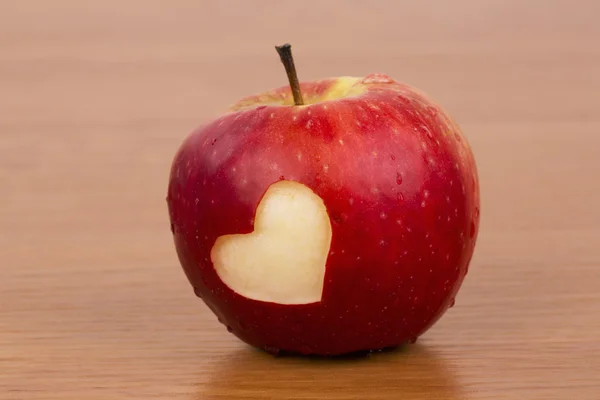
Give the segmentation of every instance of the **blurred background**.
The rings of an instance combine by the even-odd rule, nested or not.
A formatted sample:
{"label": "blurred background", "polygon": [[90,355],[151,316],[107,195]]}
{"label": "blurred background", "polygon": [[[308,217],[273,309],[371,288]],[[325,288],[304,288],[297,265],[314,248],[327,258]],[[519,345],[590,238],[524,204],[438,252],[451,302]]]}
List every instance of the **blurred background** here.
{"label": "blurred background", "polygon": [[[135,0],[88,2],[72,0],[20,1],[0,0],[0,399],[135,398],[265,398],[598,399],[600,312],[600,216],[599,205],[600,51],[600,3],[594,0],[567,1],[467,0],[444,1],[342,0],[267,1]],[[229,335],[191,291],[174,254],[165,201],[168,173],[174,153],[190,130],[221,113],[238,98],[286,84],[286,76],[273,46],[291,42],[301,80],[382,72],[424,90],[456,118],[471,144],[478,163],[482,194],[481,231],[471,269],[454,308],[406,354],[385,354],[375,361],[336,363],[273,359],[252,352]]]}

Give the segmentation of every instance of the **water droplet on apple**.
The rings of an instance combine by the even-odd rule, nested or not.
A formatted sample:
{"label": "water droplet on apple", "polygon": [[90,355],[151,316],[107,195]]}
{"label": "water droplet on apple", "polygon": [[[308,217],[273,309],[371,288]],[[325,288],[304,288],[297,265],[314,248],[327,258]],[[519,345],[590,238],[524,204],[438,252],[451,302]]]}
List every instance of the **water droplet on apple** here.
{"label": "water droplet on apple", "polygon": [[474,237],[476,228],[475,229],[475,224],[474,220],[471,221],[470,230],[470,238],[472,238]]}
{"label": "water droplet on apple", "polygon": [[172,222],[170,225],[170,229],[173,235],[175,232],[175,226]]}
{"label": "water droplet on apple", "polygon": [[398,185],[402,184],[403,180],[401,173],[398,172],[396,178],[396,182]]}
{"label": "water droplet on apple", "polygon": [[433,139],[433,135],[431,131],[427,125],[423,124],[420,125],[420,130],[428,136],[428,138]]}
{"label": "water droplet on apple", "polygon": [[455,304],[455,298],[452,298],[451,300],[448,308],[452,308]]}
{"label": "water droplet on apple", "polygon": [[199,288],[194,288],[194,292],[195,294],[198,298],[202,298],[202,296],[201,292]]}
{"label": "water droplet on apple", "polygon": [[410,339],[409,342],[410,344],[414,344],[416,343],[418,339],[417,337],[414,337]]}
{"label": "water droplet on apple", "polygon": [[332,212],[331,214],[331,218],[335,223],[340,224],[343,222],[342,216],[340,213],[336,212]]}
{"label": "water droplet on apple", "polygon": [[404,200],[404,197],[402,193],[398,193],[397,196],[397,200],[399,204],[402,204]]}
{"label": "water droplet on apple", "polygon": [[249,329],[247,325],[243,322],[239,320],[238,319],[238,324],[241,330],[245,332],[247,332]]}
{"label": "water droplet on apple", "polygon": [[279,178],[279,180],[284,180],[285,179],[284,175],[280,175]]}
{"label": "water droplet on apple", "polygon": [[478,219],[480,214],[480,210],[479,207],[476,207],[474,213],[474,218],[477,219]]}
{"label": "water droplet on apple", "polygon": [[338,211],[332,211],[330,215],[331,215],[331,219],[336,223],[340,224],[347,221],[348,219],[348,214],[346,213],[341,213]]}
{"label": "water droplet on apple", "polygon": [[391,155],[390,158],[391,156],[391,160],[395,160],[396,159],[395,155]]}
{"label": "water droplet on apple", "polygon": [[233,331],[232,327],[228,325],[227,324],[226,328],[229,333],[232,333]]}
{"label": "water droplet on apple", "polygon": [[280,354],[280,350],[278,347],[266,345],[266,346],[263,347],[264,351],[272,355],[276,356]]}
{"label": "water droplet on apple", "polygon": [[366,84],[375,83],[394,83],[394,80],[389,76],[385,74],[379,73],[368,74],[363,80],[362,83]]}
{"label": "water droplet on apple", "polygon": [[260,110],[264,109],[268,106],[264,105],[263,105],[256,107],[257,112],[259,110]]}
{"label": "water droplet on apple", "polygon": [[215,138],[211,141],[211,145],[213,145],[217,142],[217,138]]}
{"label": "water droplet on apple", "polygon": [[309,345],[303,344],[300,348],[300,353],[304,355],[309,355],[314,352],[313,351],[313,350]]}
{"label": "water droplet on apple", "polygon": [[438,113],[438,109],[436,107],[430,106],[428,108],[427,106],[427,111],[432,117],[436,117]]}

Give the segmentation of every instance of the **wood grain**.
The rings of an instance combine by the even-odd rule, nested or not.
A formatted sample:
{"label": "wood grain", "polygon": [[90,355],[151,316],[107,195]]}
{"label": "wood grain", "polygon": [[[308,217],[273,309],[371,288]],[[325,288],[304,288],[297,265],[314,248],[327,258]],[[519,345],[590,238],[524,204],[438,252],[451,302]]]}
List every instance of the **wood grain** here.
{"label": "wood grain", "polygon": [[[561,399],[596,400],[600,398],[600,151],[600,46],[599,3],[593,0],[569,1],[470,0],[406,2],[393,1],[253,1],[131,0],[92,2],[71,0],[3,2],[0,9],[0,399]],[[416,344],[403,350],[362,359],[328,360],[277,359],[249,349],[226,332],[204,305],[195,298],[178,265],[170,237],[165,200],[167,176],[173,154],[185,135],[195,126],[216,115],[240,97],[285,83],[285,76],[273,46],[291,41],[301,79],[384,72],[421,88],[445,105],[461,124],[476,154],[482,183],[482,228],[473,264],[455,307]]]}

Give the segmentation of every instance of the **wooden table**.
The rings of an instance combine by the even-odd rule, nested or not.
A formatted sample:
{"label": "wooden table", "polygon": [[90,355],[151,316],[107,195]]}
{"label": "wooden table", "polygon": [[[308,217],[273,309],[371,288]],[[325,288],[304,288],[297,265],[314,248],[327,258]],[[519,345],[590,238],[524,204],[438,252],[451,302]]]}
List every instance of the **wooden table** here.
{"label": "wooden table", "polygon": [[[88,2],[68,0],[0,1],[0,399],[559,399],[600,400],[600,52],[599,3],[593,0],[567,1],[474,0],[409,2],[385,1],[152,1],[132,0]],[[292,42],[301,79],[383,72],[419,87],[441,102],[459,120],[476,154],[482,186],[482,223],[475,258],[455,307],[416,344],[403,351],[344,361],[276,359],[248,348],[229,334],[192,292],[176,260],[169,229],[165,199],[167,176],[173,154],[189,130],[222,111],[237,98],[285,83],[285,76],[273,45]]]}

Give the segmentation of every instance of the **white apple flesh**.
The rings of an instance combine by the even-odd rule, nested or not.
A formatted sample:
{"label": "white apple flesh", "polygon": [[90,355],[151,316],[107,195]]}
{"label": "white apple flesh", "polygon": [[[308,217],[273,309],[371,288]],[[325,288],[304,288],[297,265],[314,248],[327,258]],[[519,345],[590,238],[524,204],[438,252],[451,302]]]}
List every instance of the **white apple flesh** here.
{"label": "white apple flesh", "polygon": [[327,210],[322,199],[306,186],[296,182],[280,181],[270,186],[258,205],[255,218],[254,232],[247,234],[231,234],[218,237],[211,251],[211,259],[217,274],[228,287],[240,295],[250,299],[283,304],[306,304],[320,301],[323,289],[326,262],[331,242],[332,230]]}

